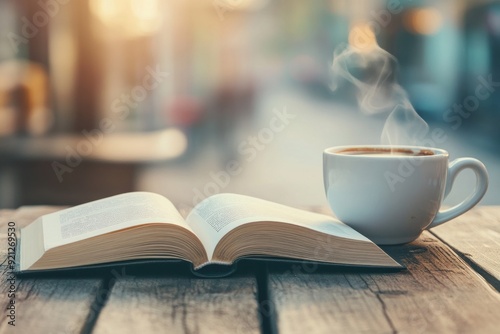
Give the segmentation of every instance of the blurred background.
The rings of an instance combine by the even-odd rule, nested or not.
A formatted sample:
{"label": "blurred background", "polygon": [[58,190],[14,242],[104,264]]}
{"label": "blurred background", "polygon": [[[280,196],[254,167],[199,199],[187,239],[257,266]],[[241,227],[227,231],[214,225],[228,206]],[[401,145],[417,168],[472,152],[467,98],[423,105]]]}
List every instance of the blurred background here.
{"label": "blurred background", "polygon": [[[341,0],[38,0],[0,0],[0,208],[37,204],[72,205],[127,191],[144,190],[164,194],[181,208],[188,208],[205,197],[221,192],[237,192],[297,206],[326,204],[322,180],[322,150],[330,146],[352,144],[377,144],[387,115],[367,116],[359,112],[352,91],[332,92],[329,86],[333,49],[346,44],[356,45],[374,39],[399,61],[398,80],[407,91],[416,111],[434,128],[444,132],[436,146],[448,149],[452,158],[471,156],[482,159],[491,175],[490,189],[481,204],[500,204],[500,1]],[[474,177],[465,171],[447,200],[448,204],[456,203],[467,196],[474,184]]]}

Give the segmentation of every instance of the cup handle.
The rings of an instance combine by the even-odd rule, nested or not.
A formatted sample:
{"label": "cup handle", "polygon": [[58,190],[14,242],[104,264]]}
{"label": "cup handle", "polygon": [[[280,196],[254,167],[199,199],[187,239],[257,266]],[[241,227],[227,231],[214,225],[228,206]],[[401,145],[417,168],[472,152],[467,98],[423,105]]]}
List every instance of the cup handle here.
{"label": "cup handle", "polygon": [[459,158],[450,163],[448,169],[448,173],[445,192],[445,197],[448,195],[452,187],[456,177],[462,170],[469,168],[473,170],[476,176],[476,185],[474,191],[464,201],[449,209],[443,211],[439,211],[427,229],[432,228],[448,221],[464,213],[469,210],[479,202],[485,194],[488,187],[488,174],[486,168],[483,163],[476,159],[472,158]]}

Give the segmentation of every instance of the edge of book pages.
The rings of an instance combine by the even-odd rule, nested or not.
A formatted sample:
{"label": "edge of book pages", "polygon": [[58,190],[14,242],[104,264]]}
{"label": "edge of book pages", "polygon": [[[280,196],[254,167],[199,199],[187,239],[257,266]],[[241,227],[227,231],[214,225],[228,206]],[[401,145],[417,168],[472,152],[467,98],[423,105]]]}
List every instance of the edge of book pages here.
{"label": "edge of book pages", "polygon": [[[90,274],[100,274],[105,273],[117,276],[123,275],[123,271],[127,268],[146,266],[154,273],[153,268],[169,269],[169,266],[177,271],[171,273],[179,273],[179,264],[183,264],[195,276],[205,278],[220,278],[227,277],[236,272],[240,263],[263,263],[279,265],[282,264],[290,264],[292,272],[300,271],[300,266],[304,267],[312,265],[324,267],[353,268],[391,272],[403,270],[407,268],[398,262],[399,266],[362,265],[356,264],[335,263],[288,258],[260,256],[250,256],[239,258],[231,264],[223,264],[211,263],[196,270],[191,262],[179,259],[151,259],[129,260],[80,266],[40,270],[30,270],[20,271],[18,258],[17,258],[14,273],[19,276],[34,276],[52,273],[56,273],[62,277],[66,274],[80,274],[88,272]],[[306,273],[312,270],[305,270]],[[181,269],[181,271],[186,271],[186,269]]]}

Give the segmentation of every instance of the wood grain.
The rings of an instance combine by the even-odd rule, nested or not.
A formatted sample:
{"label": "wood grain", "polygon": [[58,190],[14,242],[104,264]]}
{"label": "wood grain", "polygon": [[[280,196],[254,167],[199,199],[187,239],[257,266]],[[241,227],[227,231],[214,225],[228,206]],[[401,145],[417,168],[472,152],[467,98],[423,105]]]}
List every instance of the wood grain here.
{"label": "wood grain", "polygon": [[279,333],[390,333],[467,333],[472,332],[483,333],[496,332],[500,326],[500,295],[447,246],[427,231],[418,240],[408,245],[387,247],[388,252],[406,266],[408,270],[396,273],[379,273],[330,268],[320,268],[311,273],[311,268],[296,268],[286,271],[274,269],[269,274],[269,300],[275,311],[274,316]]}
{"label": "wood grain", "polygon": [[447,223],[432,229],[431,232],[437,236],[465,258],[472,263],[478,266],[488,274],[488,281],[498,289],[500,289],[500,207],[496,206],[485,206],[475,208],[463,215]]}
{"label": "wood grain", "polygon": [[[103,293],[102,279],[86,279],[28,278],[24,279],[17,277],[15,281],[16,290],[15,294],[16,318],[15,327],[8,324],[9,318],[7,318],[5,309],[9,302],[8,294],[10,287],[11,272],[4,261],[1,267],[0,283],[1,303],[2,314],[0,320],[0,333],[10,332],[27,333],[80,333],[84,327],[88,318],[95,309],[96,296]],[[5,259],[7,251],[7,221],[15,222],[17,233],[21,227],[30,223],[39,216],[59,209],[52,207],[24,207],[15,212],[10,210],[1,210],[0,215],[0,256]]]}
{"label": "wood grain", "polygon": [[256,296],[257,292],[256,281],[251,277],[239,276],[223,279],[198,279],[191,276],[181,276],[173,274],[165,277],[153,278],[136,278],[130,277],[117,280],[107,303],[100,315],[93,333],[193,333],[231,333],[235,334],[260,333],[260,328]]}

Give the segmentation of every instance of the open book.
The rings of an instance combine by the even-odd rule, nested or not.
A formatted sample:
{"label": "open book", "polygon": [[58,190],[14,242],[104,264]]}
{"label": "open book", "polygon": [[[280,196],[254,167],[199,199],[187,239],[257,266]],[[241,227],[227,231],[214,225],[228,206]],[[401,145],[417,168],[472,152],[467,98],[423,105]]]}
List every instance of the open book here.
{"label": "open book", "polygon": [[220,194],[209,197],[196,205],[185,220],[168,199],[157,194],[144,192],[132,192],[98,200],[43,216],[21,230],[19,271],[23,272],[84,266],[130,260],[151,259],[179,259],[191,262],[196,270],[213,263],[230,265],[239,258],[257,256],[300,259],[328,263],[395,268],[402,267],[371,241],[343,223],[329,216],[309,212],[251,197],[234,194]]}

